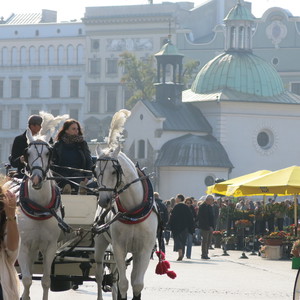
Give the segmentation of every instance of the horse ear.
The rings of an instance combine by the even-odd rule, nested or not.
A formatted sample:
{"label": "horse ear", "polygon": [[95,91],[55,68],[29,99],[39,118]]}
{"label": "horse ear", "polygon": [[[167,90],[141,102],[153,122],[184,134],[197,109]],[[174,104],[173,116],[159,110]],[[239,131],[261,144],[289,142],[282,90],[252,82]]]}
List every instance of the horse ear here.
{"label": "horse ear", "polygon": [[95,149],[96,155],[98,158],[103,155],[104,152],[103,151],[100,145],[101,144],[98,144]]}
{"label": "horse ear", "polygon": [[27,128],[26,133],[27,140],[28,144],[34,141],[31,131],[29,128]]}
{"label": "horse ear", "polygon": [[112,156],[113,158],[117,159],[119,153],[121,149],[121,147],[119,144],[118,147],[113,151]]}

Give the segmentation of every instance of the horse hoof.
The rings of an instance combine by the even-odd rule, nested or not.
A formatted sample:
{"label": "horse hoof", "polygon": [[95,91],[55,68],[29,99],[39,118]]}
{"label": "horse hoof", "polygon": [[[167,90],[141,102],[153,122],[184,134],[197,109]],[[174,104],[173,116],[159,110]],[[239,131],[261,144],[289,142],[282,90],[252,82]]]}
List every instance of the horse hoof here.
{"label": "horse hoof", "polygon": [[137,296],[134,296],[132,300],[141,300],[141,294]]}

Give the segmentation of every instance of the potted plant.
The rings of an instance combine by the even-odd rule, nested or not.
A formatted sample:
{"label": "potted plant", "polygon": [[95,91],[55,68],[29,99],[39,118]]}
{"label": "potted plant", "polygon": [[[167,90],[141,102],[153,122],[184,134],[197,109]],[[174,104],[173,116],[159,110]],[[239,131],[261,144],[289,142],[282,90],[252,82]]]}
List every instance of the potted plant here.
{"label": "potted plant", "polygon": [[282,245],[283,241],[286,239],[287,233],[283,231],[278,231],[280,232],[273,232],[268,235],[264,236],[263,236],[262,240],[265,245],[274,246],[278,246]]}
{"label": "potted plant", "polygon": [[252,222],[246,219],[241,219],[239,220],[238,220],[235,222],[235,226],[238,228],[245,228],[250,227],[252,226]]}

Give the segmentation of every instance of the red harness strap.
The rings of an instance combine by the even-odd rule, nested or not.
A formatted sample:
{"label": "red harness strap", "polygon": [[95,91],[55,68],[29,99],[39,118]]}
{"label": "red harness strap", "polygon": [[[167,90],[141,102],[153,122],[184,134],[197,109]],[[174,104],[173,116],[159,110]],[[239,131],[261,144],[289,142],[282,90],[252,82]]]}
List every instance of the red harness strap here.
{"label": "red harness strap", "polygon": [[[137,210],[133,211],[129,211],[124,208],[121,203],[120,200],[119,196],[118,196],[115,198],[118,210],[119,211],[123,213],[130,213],[130,215],[132,218],[132,220],[128,221],[130,220],[119,219],[120,222],[127,224],[135,224],[143,222],[144,220],[148,218],[152,211],[152,209],[149,210],[146,214],[139,218],[136,218],[135,220],[134,216],[136,216],[141,213],[142,213],[145,208],[145,205],[142,205],[149,201],[148,196],[149,198],[149,187],[146,179],[145,179],[141,181],[143,186],[144,192],[144,197],[141,206]],[[138,168],[138,170],[139,176],[141,172]]]}
{"label": "red harness strap", "polygon": [[[52,215],[45,216],[41,217],[34,216],[30,214],[21,206],[21,208],[25,215],[32,219],[37,220],[44,220],[48,219],[52,217]],[[52,197],[50,203],[44,208],[46,208],[50,209],[54,207],[56,203],[56,191],[54,186],[52,186]],[[24,198],[28,198],[28,179],[26,179],[24,185]],[[42,211],[37,207],[35,206],[30,203],[28,203],[28,206],[33,210],[38,211]]]}

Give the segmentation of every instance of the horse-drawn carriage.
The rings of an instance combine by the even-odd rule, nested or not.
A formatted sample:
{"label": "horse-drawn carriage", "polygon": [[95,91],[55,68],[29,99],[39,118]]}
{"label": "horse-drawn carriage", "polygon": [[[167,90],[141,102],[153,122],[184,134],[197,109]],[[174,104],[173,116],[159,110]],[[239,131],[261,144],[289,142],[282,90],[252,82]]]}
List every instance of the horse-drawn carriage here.
{"label": "horse-drawn carriage", "polygon": [[[141,293],[144,286],[144,276],[150,260],[151,253],[155,244],[159,217],[155,204],[152,187],[149,179],[120,149],[120,138],[124,123],[130,112],[122,110],[113,117],[106,150],[97,146],[97,157],[93,172],[97,185],[94,195],[61,195],[50,171],[51,159],[51,147],[48,142],[49,138],[43,136],[33,137],[27,129],[28,148],[26,154],[26,180],[23,179],[20,188],[18,221],[21,238],[21,246],[18,259],[23,285],[22,300],[30,300],[29,290],[34,278],[40,279],[43,287],[43,300],[47,300],[50,286],[53,291],[59,291],[77,287],[85,281],[96,281],[98,288],[98,300],[102,300],[102,290],[111,290],[113,300],[127,300],[128,281],[126,277],[126,267],[132,259],[131,283],[133,294],[133,300],[141,300]],[[169,265],[165,264],[162,272],[167,273]],[[126,259],[128,252],[132,254],[130,260]],[[159,263],[163,263],[163,258],[159,255]],[[33,277],[33,274],[42,274],[42,276]]]}

